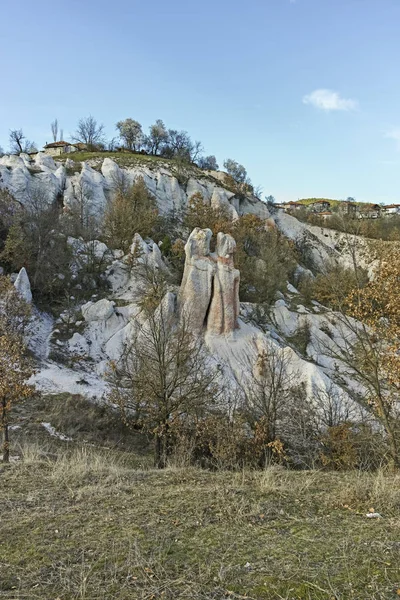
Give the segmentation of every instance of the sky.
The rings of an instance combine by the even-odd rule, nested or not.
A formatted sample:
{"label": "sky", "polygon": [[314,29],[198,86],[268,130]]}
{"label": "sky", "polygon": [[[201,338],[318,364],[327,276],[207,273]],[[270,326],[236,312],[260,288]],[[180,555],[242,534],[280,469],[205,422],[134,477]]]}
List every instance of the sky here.
{"label": "sky", "polygon": [[115,122],[128,117],[138,120],[145,130],[157,119],[163,119],[168,128],[187,130],[193,139],[202,141],[207,154],[215,154],[221,167],[227,157],[244,164],[254,185],[263,187],[264,195],[274,195],[279,202],[307,197],[345,198],[351,196],[360,201],[400,202],[400,86],[399,69],[400,47],[400,0],[201,0],[152,0],[148,2],[132,0],[70,0],[62,3],[46,0],[1,2],[0,41],[0,145],[7,151],[9,129],[22,128],[26,136],[40,147],[51,140],[50,122],[57,118],[68,140],[81,117],[92,115],[104,125],[108,139],[116,136]]}

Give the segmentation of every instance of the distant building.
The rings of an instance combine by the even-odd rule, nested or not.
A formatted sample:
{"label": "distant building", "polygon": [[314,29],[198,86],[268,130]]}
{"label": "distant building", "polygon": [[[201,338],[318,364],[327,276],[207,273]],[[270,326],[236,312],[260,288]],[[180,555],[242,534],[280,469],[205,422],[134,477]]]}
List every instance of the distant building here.
{"label": "distant building", "polygon": [[77,151],[76,145],[63,141],[59,141],[44,145],[44,152],[52,156],[56,156]]}
{"label": "distant building", "polygon": [[333,216],[333,213],[329,210],[325,211],[320,211],[322,212],[316,211],[318,212],[318,216],[323,219],[326,220]]}
{"label": "distant building", "polygon": [[339,210],[342,214],[347,215],[351,218],[356,218],[358,215],[359,211],[359,207],[356,203],[349,201],[343,201],[345,202],[341,202],[339,206]]}
{"label": "distant building", "polygon": [[86,151],[88,147],[87,144],[81,143],[71,143],[63,141],[59,141],[57,142],[53,142],[44,146],[44,152],[52,156],[56,156],[61,155],[67,153],[77,152],[81,152]]}
{"label": "distant building", "polygon": [[282,208],[287,212],[289,212],[302,209],[305,206],[302,204],[291,201],[281,205]]}
{"label": "distant building", "polygon": [[382,207],[380,205],[376,204],[365,204],[364,206],[360,206],[360,210],[358,216],[358,218],[365,219],[376,219],[380,217],[381,215],[381,211]]}
{"label": "distant building", "polygon": [[392,204],[390,205],[386,205],[381,207],[382,214],[386,216],[387,215],[400,214],[400,204]]}
{"label": "distant building", "polygon": [[308,210],[312,212],[319,213],[323,213],[330,210],[330,206],[331,206],[330,202],[326,200],[317,200],[307,205]]}

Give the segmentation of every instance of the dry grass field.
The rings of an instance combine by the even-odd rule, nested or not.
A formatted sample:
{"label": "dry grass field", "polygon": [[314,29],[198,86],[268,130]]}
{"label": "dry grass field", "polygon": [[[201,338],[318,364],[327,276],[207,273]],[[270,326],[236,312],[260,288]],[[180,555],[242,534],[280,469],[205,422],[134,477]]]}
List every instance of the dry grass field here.
{"label": "dry grass field", "polygon": [[[25,417],[28,435],[14,439],[13,453],[21,458],[0,468],[0,597],[9,600],[91,600],[260,599],[377,600],[398,598],[400,593],[400,477],[382,473],[293,472],[278,467],[261,472],[211,472],[198,469],[172,467],[162,471],[152,470],[150,456],[131,447],[89,437],[90,421],[77,426],[64,399],[70,419],[64,424],[68,434],[74,429],[76,441],[68,442],[46,437],[47,433],[37,421],[48,407],[44,404],[38,408],[38,419]],[[371,519],[365,516],[372,507],[383,518]],[[58,408],[51,417],[60,421],[63,412]]]}

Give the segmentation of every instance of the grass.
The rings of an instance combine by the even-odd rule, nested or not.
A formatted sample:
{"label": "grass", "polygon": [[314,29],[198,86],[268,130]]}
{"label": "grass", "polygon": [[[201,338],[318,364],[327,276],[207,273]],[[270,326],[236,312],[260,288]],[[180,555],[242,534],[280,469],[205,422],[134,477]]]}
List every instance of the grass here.
{"label": "grass", "polygon": [[[323,200],[329,202],[331,206],[331,208],[337,207],[347,201],[343,199],[339,199],[313,198],[306,198],[304,199],[300,199],[297,201],[305,206],[307,206],[316,201]],[[354,199],[353,203],[358,206],[362,206],[366,204],[365,202],[355,201]]]}
{"label": "grass", "polygon": [[127,167],[139,165],[146,165],[150,166],[156,163],[163,163],[169,165],[174,164],[173,160],[168,159],[158,156],[124,152],[75,152],[55,159],[63,162],[68,158],[77,163],[88,161],[102,161],[106,158],[110,158],[123,167]]}
{"label": "grass", "polygon": [[110,158],[120,166],[126,168],[138,166],[146,166],[152,169],[158,166],[164,166],[171,169],[172,173],[179,178],[187,179],[190,177],[194,177],[216,183],[220,185],[220,182],[195,165],[191,164],[184,165],[180,164],[174,159],[168,159],[159,156],[125,152],[74,152],[66,155],[56,157],[55,161],[65,162],[67,158],[77,163],[77,167],[68,167],[67,173],[72,176],[76,171],[81,169],[80,163],[85,161],[89,162],[90,166],[95,169],[100,170],[102,162],[106,158]]}
{"label": "grass", "polygon": [[[203,598],[372,599],[395,598],[399,583],[400,525],[398,519],[400,504],[399,480],[377,475],[289,472],[282,470],[270,470],[265,472],[213,473],[193,469],[139,470],[133,468],[128,458],[84,447],[51,460],[27,450],[26,459],[2,471],[0,501],[3,506],[0,549],[0,594],[2,598],[25,599],[153,599]],[[378,520],[366,519],[365,514],[373,506],[385,516]]]}
{"label": "grass", "polygon": [[[20,454],[20,460],[0,468],[0,598],[12,600],[100,600],[263,599],[368,600],[395,599],[400,585],[400,476],[367,473],[297,472],[276,468],[261,472],[212,472],[191,468],[171,468],[161,471],[152,470],[149,449],[136,433],[129,442],[129,435],[106,409],[87,404],[76,397],[62,395],[43,399],[42,403],[13,415],[13,422],[25,422],[24,429],[12,432],[12,454]],[[58,430],[74,438],[74,442],[67,443],[50,437],[39,424],[40,420],[50,421]],[[368,519],[365,515],[372,508],[382,515],[382,519]]]}

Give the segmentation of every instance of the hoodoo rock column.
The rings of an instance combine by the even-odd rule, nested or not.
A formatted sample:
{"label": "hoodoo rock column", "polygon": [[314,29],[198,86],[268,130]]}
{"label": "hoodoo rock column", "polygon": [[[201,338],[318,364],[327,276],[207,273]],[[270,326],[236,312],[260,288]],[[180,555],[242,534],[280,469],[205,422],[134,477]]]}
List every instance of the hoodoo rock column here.
{"label": "hoodoo rock column", "polygon": [[222,233],[218,233],[216,255],[217,267],[214,279],[213,293],[207,321],[207,331],[216,334],[227,334],[232,332],[238,328],[239,306],[239,293],[240,271],[234,268],[233,254],[236,248],[236,243],[232,236]]}
{"label": "hoodoo rock column", "polygon": [[184,272],[179,295],[178,300],[180,311],[188,320],[191,328],[194,332],[200,333],[205,323],[208,309],[210,304],[212,294],[214,274],[216,270],[216,266],[214,261],[210,254],[210,241],[212,234],[211,229],[205,229],[195,228],[189,237],[185,247],[185,252],[186,256]]}
{"label": "hoodoo rock column", "polygon": [[234,267],[233,256],[236,247],[236,243],[232,236],[218,232],[216,253],[210,254],[210,241],[212,234],[210,230],[196,228],[190,235],[185,247],[186,258],[184,273],[178,300],[181,314],[185,315],[193,331],[200,333],[205,326],[208,332],[215,334],[228,334],[238,328],[239,304],[239,290],[240,272]]}

